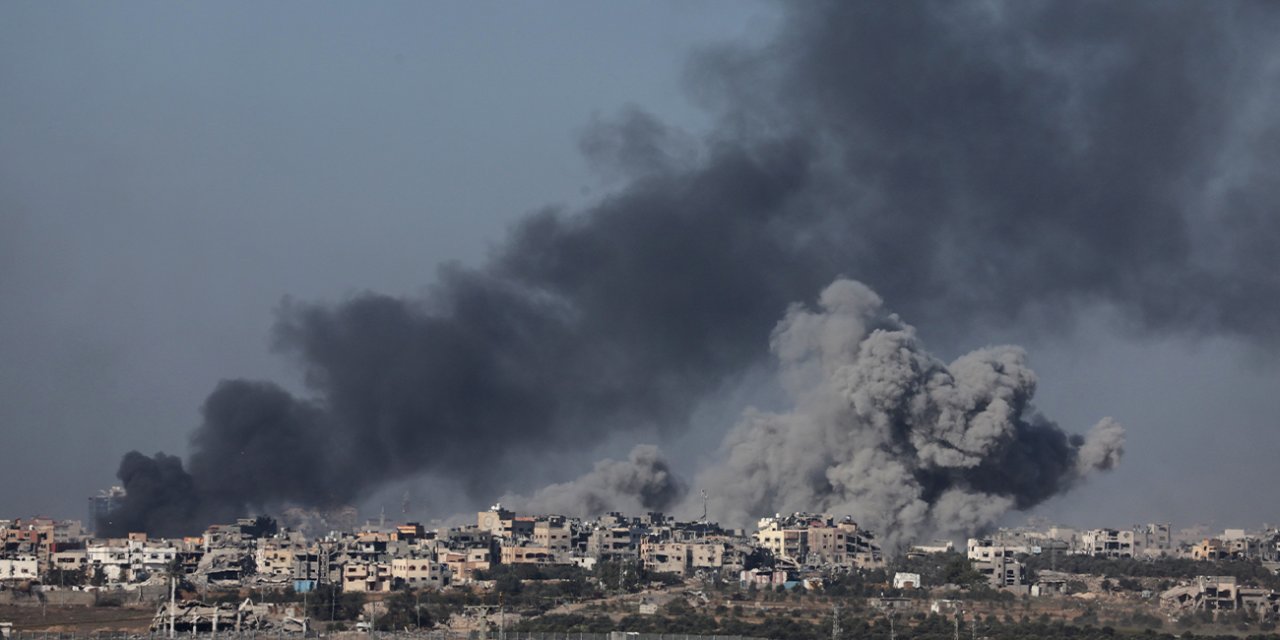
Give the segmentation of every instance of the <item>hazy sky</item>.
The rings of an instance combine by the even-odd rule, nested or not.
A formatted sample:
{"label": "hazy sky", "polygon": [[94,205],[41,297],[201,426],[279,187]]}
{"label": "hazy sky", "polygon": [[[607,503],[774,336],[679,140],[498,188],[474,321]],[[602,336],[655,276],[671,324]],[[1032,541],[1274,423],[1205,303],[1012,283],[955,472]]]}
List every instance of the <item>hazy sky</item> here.
{"label": "hazy sky", "polygon": [[302,3],[6,3],[0,9],[0,428],[4,431],[0,512],[80,516],[88,490],[109,485],[123,450],[183,451],[200,404],[219,378],[270,377],[296,385],[297,373],[267,350],[273,311],[284,297],[337,300],[364,289],[407,294],[431,284],[438,262],[478,260],[518,216],[548,204],[569,204],[593,197],[603,185],[577,152],[578,135],[595,119],[635,102],[695,129],[706,119],[683,98],[681,71],[689,47],[767,31],[774,17],[767,7],[737,2],[668,2],[609,4],[586,1],[549,3],[380,3],[375,6],[319,7]]}
{"label": "hazy sky", "polygon": [[[283,298],[336,302],[362,290],[411,295],[431,285],[440,262],[479,263],[520,216],[549,204],[583,206],[616,189],[614,176],[594,170],[578,150],[578,138],[594,120],[636,104],[667,123],[700,135],[713,119],[688,98],[685,62],[692,49],[726,41],[767,42],[780,13],[769,4],[706,0],[697,2],[411,3],[320,5],[305,3],[3,3],[0,12],[0,517],[44,514],[82,518],[86,494],[111,483],[120,454],[131,449],[185,453],[199,406],[218,380],[229,377],[269,378],[300,389],[299,372],[269,349],[269,330]],[[1269,491],[1280,482],[1280,369],[1262,347],[1230,338],[1144,333],[1100,306],[1083,309],[1078,323],[1064,331],[1009,327],[966,337],[960,348],[1010,341],[1026,346],[1040,378],[1039,407],[1069,430],[1081,430],[1110,414],[1128,428],[1127,457],[1120,468],[1038,508],[1037,513],[1083,524],[1123,524],[1154,519],[1248,525],[1280,519]],[[709,457],[743,397],[702,417],[710,426],[661,441],[690,478]],[[628,439],[601,447],[612,454],[636,444]]]}

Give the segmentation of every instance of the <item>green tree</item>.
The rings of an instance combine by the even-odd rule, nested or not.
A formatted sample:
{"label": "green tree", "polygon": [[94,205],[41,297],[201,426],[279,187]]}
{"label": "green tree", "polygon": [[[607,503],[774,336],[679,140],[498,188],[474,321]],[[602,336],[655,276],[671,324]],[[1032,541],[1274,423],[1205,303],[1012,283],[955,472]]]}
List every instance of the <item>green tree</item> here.
{"label": "green tree", "polygon": [[408,591],[401,591],[394,594],[382,602],[387,610],[377,618],[376,625],[377,630],[384,631],[399,631],[408,629],[427,628],[432,626],[432,618],[429,611],[424,607],[420,607],[421,601],[419,594]]}
{"label": "green tree", "polygon": [[361,613],[365,600],[362,594],[354,593],[345,593],[336,584],[326,583],[317,586],[307,597],[308,609],[309,616],[314,620],[320,621],[327,620],[356,620]]}
{"label": "green tree", "polygon": [[602,587],[607,590],[615,590],[619,589],[629,592],[637,591],[640,587],[643,574],[636,562],[623,560],[611,560],[598,563],[594,572]]}
{"label": "green tree", "polygon": [[947,559],[943,569],[942,579],[944,584],[953,584],[971,587],[985,584],[986,578],[972,566],[971,561],[966,557],[957,553],[951,553]]}
{"label": "green tree", "polygon": [[517,576],[509,572],[498,577],[495,581],[494,585],[494,590],[498,593],[508,597],[518,595],[523,589],[523,581]]}
{"label": "green tree", "polygon": [[54,585],[62,587],[83,586],[86,582],[86,571],[83,569],[50,569],[47,573],[44,582],[47,585]]}

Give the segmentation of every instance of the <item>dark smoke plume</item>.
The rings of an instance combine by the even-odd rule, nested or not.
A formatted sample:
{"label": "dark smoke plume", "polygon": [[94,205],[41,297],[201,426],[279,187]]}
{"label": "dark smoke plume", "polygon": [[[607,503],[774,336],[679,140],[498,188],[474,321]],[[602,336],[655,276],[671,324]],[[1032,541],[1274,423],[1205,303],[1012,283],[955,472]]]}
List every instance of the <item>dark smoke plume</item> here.
{"label": "dark smoke plume", "polygon": [[652,445],[637,445],[630,453],[626,461],[608,459],[597,462],[591,471],[572,481],[553,484],[540,489],[531,496],[508,495],[501,499],[503,503],[523,513],[546,514],[558,514],[582,517],[593,516],[612,511],[627,513],[661,512],[675,506],[685,494],[687,487],[672,471],[658,448]]}
{"label": "dark smoke plume", "polygon": [[[792,300],[809,299],[841,273],[868,283],[938,339],[955,342],[972,329],[995,323],[1063,323],[1081,305],[1111,305],[1138,330],[1221,333],[1273,344],[1280,335],[1280,221],[1275,158],[1280,147],[1272,96],[1280,5],[1264,3],[1047,2],[797,2],[771,44],[710,48],[689,65],[690,90],[720,122],[692,151],[689,136],[637,111],[592,128],[582,147],[622,182],[616,192],[582,212],[547,211],[526,219],[484,266],[442,268],[432,294],[414,300],[367,294],[337,305],[290,305],[278,320],[279,347],[302,365],[312,391],[302,400],[260,383],[228,382],[211,397],[190,458],[190,523],[279,501],[320,504],[356,498],[391,480],[429,472],[459,477],[478,498],[504,489],[487,469],[516,457],[592,447],[608,433],[631,428],[681,429],[693,405],[766,356],[763,339]],[[170,493],[130,489],[129,505],[114,520],[126,528],[154,526],[150,513],[175,511]]]}
{"label": "dark smoke plume", "polygon": [[925,351],[913,328],[883,309],[881,298],[861,283],[840,279],[823,291],[817,312],[794,306],[774,331],[772,345],[782,380],[792,396],[794,408],[782,414],[751,410],[725,440],[725,463],[709,470],[698,482],[714,495],[718,521],[744,527],[761,515],[811,510],[851,515],[880,534],[888,550],[932,534],[971,534],[993,524],[1010,509],[1027,509],[1067,489],[1091,471],[1114,468],[1123,454],[1124,430],[1110,418],[1100,421],[1085,437],[1071,436],[1032,409],[1036,380],[1020,348],[1009,346],[980,349],[946,364]]}
{"label": "dark smoke plume", "polygon": [[170,537],[183,535],[208,523],[207,518],[211,517],[193,497],[197,491],[191,476],[184,471],[181,459],[161,453],[151,457],[132,450],[122,458],[117,475],[128,491],[127,499],[111,512],[100,518],[96,526],[101,535],[120,536],[133,531],[145,531],[154,535]]}

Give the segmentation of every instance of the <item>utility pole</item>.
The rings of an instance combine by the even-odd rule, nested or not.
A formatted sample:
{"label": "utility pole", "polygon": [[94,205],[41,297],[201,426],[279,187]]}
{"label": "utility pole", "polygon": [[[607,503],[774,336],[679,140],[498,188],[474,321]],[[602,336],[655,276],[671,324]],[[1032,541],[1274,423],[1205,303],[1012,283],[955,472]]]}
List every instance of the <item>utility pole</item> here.
{"label": "utility pole", "polygon": [[838,603],[834,605],[832,623],[832,640],[840,640],[842,632],[840,624],[840,607]]}
{"label": "utility pole", "polygon": [[175,632],[176,624],[175,620],[176,606],[176,577],[172,575],[170,579],[171,585],[171,590],[169,608],[169,614],[168,637],[172,640],[175,636]]}
{"label": "utility pole", "polygon": [[317,545],[319,553],[317,561],[319,575],[317,577],[318,582],[322,581],[330,587],[331,606],[330,627],[334,626],[337,593],[342,583],[341,578],[336,582],[331,579],[332,546],[327,543],[327,538]]}
{"label": "utility pole", "polygon": [[896,632],[892,612],[892,606],[883,602],[883,592],[881,593],[882,599],[875,607],[885,614],[887,621],[888,619],[890,630],[890,640],[896,640]]}

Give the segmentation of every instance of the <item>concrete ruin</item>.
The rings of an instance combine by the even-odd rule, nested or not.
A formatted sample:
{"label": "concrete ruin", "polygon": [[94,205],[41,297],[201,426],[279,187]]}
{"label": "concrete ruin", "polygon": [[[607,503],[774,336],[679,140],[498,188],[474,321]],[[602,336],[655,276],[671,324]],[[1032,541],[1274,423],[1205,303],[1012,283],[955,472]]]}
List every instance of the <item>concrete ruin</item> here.
{"label": "concrete ruin", "polygon": [[1246,611],[1259,618],[1280,616],[1280,593],[1265,588],[1240,586],[1234,576],[1199,576],[1188,584],[1176,586],[1161,593],[1159,597],[1161,606],[1176,611],[1208,611],[1212,612],[1225,611]]}
{"label": "concrete ruin", "polygon": [[280,608],[272,604],[255,604],[249,598],[238,604],[232,603],[205,603],[198,600],[167,602],[159,606],[149,629],[156,633],[170,632],[191,634],[196,633],[240,632],[252,630],[273,630],[287,632],[305,632],[309,623],[304,613],[293,607]]}

